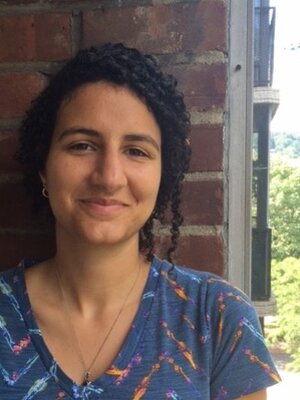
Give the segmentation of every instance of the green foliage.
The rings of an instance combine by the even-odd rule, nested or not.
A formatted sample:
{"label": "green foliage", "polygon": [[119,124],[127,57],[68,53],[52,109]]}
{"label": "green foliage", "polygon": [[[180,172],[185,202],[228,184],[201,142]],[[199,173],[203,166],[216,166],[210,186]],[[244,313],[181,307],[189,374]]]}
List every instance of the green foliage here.
{"label": "green foliage", "polygon": [[277,260],[282,260],[288,257],[293,257],[300,258],[300,173],[300,169],[281,160],[275,158],[271,165],[270,198],[269,199],[270,221],[272,229],[272,257]]}
{"label": "green foliage", "polygon": [[300,135],[295,135],[297,134],[278,132],[280,133],[276,133],[272,134],[271,141],[271,147],[274,152],[279,155],[284,156],[291,158],[295,158],[295,159],[300,157]]}
{"label": "green foliage", "polygon": [[281,343],[283,347],[293,358],[293,362],[288,365],[289,369],[300,372],[300,259],[290,257],[278,262],[273,260],[272,267],[272,289],[276,298],[277,304],[277,314],[275,324],[268,334],[268,340],[272,343]]}
{"label": "green foliage", "polygon": [[300,245],[300,165],[293,163],[278,157],[272,160],[271,167],[270,196],[269,203],[270,217],[270,221],[272,229],[272,290],[276,298],[277,304],[277,312],[276,321],[274,327],[269,331],[268,338],[272,343],[281,343],[282,347],[292,356],[293,360],[289,367],[296,371],[300,371]]}

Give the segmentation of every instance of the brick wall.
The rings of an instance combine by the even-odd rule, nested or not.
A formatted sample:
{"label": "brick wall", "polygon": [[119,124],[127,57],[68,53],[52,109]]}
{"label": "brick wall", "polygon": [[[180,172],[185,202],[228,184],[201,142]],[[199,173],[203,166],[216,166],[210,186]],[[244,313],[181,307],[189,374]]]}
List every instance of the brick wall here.
{"label": "brick wall", "polygon": [[[17,146],[16,133],[21,119],[32,98],[38,93],[45,83],[45,75],[82,47],[109,41],[122,41],[126,44],[156,55],[165,70],[176,75],[192,116],[192,140],[193,156],[190,170],[184,186],[183,207],[186,218],[182,232],[183,236],[178,254],[178,261],[196,268],[222,274],[224,246],[222,234],[223,214],[223,118],[226,89],[226,44],[227,28],[226,17],[227,13],[225,0],[96,0],[10,0],[0,1],[0,212],[0,269],[14,265],[23,256],[46,256],[53,248],[52,239],[37,218],[31,217],[29,201],[24,194],[18,167],[11,157]],[[162,243],[167,240],[162,231]]]}

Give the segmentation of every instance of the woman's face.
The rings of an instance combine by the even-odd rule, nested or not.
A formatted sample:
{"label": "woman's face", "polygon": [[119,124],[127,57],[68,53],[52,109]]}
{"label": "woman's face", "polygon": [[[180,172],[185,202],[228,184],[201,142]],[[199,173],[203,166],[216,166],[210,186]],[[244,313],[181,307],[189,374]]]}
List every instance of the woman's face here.
{"label": "woman's face", "polygon": [[149,217],[155,205],[161,178],[161,133],[153,115],[139,98],[127,88],[116,86],[103,82],[82,85],[60,108],[45,168],[41,175],[49,193],[49,200],[56,222],[57,233],[61,238],[66,236],[95,244],[110,245],[130,240],[138,241],[138,233]]}

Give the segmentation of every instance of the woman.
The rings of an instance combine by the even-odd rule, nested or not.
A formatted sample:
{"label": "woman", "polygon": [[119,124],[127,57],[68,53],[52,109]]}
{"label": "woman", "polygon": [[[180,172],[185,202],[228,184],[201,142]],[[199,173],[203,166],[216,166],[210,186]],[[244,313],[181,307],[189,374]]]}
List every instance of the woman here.
{"label": "woman", "polygon": [[177,92],[175,80],[161,73],[154,59],[119,44],[108,44],[101,47],[82,50],[57,73],[32,106],[22,126],[21,145],[18,157],[23,163],[27,187],[34,198],[36,209],[48,211],[55,222],[56,250],[54,257],[41,262],[24,260],[17,268],[1,274],[0,361],[1,374],[0,387],[1,399],[152,399],[265,399],[265,388],[279,380],[278,376],[264,344],[255,313],[245,295],[217,276],[185,269],[160,260],[153,255],[154,242],[153,229],[155,220],[164,222],[166,210],[171,210],[171,244],[167,257],[175,250],[182,218],[179,209],[181,184],[188,165],[190,152],[188,138],[190,123],[181,94]]}

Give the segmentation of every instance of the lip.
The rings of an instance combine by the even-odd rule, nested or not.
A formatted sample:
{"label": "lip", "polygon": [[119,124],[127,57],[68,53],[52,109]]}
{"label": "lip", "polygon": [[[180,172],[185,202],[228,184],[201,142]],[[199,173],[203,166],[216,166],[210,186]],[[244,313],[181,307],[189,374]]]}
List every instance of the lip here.
{"label": "lip", "polygon": [[116,199],[102,198],[85,198],[87,199],[82,199],[80,200],[80,204],[86,209],[94,213],[102,215],[109,215],[117,213],[123,210],[129,206],[125,203]]}

